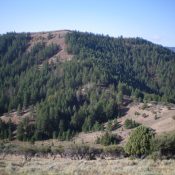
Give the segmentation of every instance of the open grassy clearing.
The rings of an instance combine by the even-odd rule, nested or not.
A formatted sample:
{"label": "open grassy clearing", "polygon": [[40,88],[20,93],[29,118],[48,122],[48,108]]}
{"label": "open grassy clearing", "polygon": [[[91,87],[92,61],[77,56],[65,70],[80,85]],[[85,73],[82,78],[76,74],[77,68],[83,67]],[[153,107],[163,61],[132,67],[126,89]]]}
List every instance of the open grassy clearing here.
{"label": "open grassy clearing", "polygon": [[175,160],[161,160],[155,161],[148,159],[141,160],[137,159],[131,160],[127,158],[122,159],[110,160],[94,160],[90,161],[82,160],[75,160],[73,161],[69,159],[62,159],[58,158],[54,160],[52,159],[37,159],[35,158],[23,165],[21,157],[9,157],[4,161],[0,161],[0,175],[9,175],[13,174],[24,175],[46,175],[76,175],[74,174],[81,175],[90,175],[88,174],[95,175],[97,174],[102,175],[109,175],[107,174],[114,175],[175,175]]}

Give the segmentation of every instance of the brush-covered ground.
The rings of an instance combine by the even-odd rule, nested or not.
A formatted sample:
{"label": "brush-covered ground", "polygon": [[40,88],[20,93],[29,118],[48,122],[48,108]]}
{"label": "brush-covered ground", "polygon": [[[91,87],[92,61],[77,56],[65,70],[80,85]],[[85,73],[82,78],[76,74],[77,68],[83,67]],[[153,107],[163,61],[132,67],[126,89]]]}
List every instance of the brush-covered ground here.
{"label": "brush-covered ground", "polygon": [[[156,103],[152,102],[144,104],[145,103],[132,102],[127,105],[123,107],[123,115],[119,118],[117,118],[118,123],[119,121],[120,127],[118,128],[113,130],[112,133],[120,135],[122,137],[122,141],[121,144],[124,144],[129,136],[133,129],[125,129],[124,124],[126,119],[132,119],[132,120],[137,122],[140,124],[153,129],[155,133],[159,135],[164,133],[168,133],[174,131],[175,131],[175,105],[173,104],[168,104]],[[73,139],[74,143],[83,143],[92,145],[93,146],[98,136],[99,137],[106,131],[98,131],[94,132],[88,132],[86,133],[82,132],[76,135]],[[2,121],[8,121],[9,119],[14,123],[18,123],[23,119],[30,116],[30,109],[29,109],[25,111],[23,115],[17,116],[17,112],[13,112],[8,115],[1,116]],[[52,140],[43,141],[39,142],[37,140],[37,144],[49,144],[54,140],[50,139]],[[64,142],[60,142],[58,141],[54,143],[58,145],[61,145],[66,143]],[[107,126],[107,123],[104,125]]]}
{"label": "brush-covered ground", "polygon": [[8,156],[5,161],[0,160],[0,175],[175,175],[175,160],[159,160],[155,161],[151,159],[146,159],[142,160],[138,159],[134,159],[132,160],[127,158],[111,160],[89,160],[91,161],[83,160],[74,160],[59,158],[54,159],[50,158],[44,158],[40,159],[38,158],[34,158],[28,162],[23,165],[23,161],[22,157],[18,156],[19,157],[13,156]]}
{"label": "brush-covered ground", "polygon": [[[49,175],[64,174],[69,175],[73,174],[80,175],[93,175],[100,174],[121,175],[175,175],[175,160],[171,159],[167,160],[154,160],[149,157],[142,159],[136,159],[121,157],[105,157],[104,159],[100,157],[95,160],[73,160],[67,156],[63,158],[59,156],[55,156],[47,154],[47,157],[41,156],[34,156],[27,160],[24,155],[16,154],[8,154],[5,155],[1,154],[0,157],[0,175],[28,175],[32,174],[43,175]],[[168,105],[149,103],[146,106],[142,103],[130,103],[127,107],[125,115],[118,119],[121,126],[118,129],[111,131],[120,135],[123,139],[120,145],[124,145],[128,137],[133,129],[126,129],[124,126],[124,121],[127,119],[131,119],[136,121],[141,124],[154,129],[157,134],[162,134],[165,132],[171,132],[175,130],[175,109],[174,105]],[[59,148],[64,147],[64,148],[68,147],[73,144],[81,145],[81,144],[99,148],[103,148],[105,147],[96,143],[96,139],[106,131],[98,131],[96,132],[84,133],[80,133],[75,136],[71,141],[59,141],[56,139],[52,139],[44,141],[37,141],[33,144],[26,142],[15,141],[3,143],[5,145],[11,144],[17,147],[19,146],[31,148],[36,146],[40,148],[42,146]],[[15,112],[12,118],[18,122],[18,117]]]}
{"label": "brush-covered ground", "polygon": [[[27,35],[8,34],[3,36],[0,45],[2,46],[0,55],[1,59],[0,68],[1,72],[0,113],[0,119],[5,123],[10,123],[9,127],[2,127],[0,135],[3,135],[0,141],[0,175],[49,174],[92,174],[139,175],[145,174],[154,175],[158,174],[175,175],[175,160],[154,160],[148,157],[143,159],[127,159],[121,150],[127,141],[130,134],[134,128],[128,130],[125,126],[125,120],[129,120],[153,129],[157,135],[175,131],[175,105],[171,104],[151,103],[143,104],[145,103],[132,102],[136,99],[143,99],[143,101],[158,100],[166,101],[174,103],[174,88],[175,81],[174,76],[175,54],[167,49],[139,38],[133,39],[113,38],[85,33],[63,30],[62,31],[31,33]],[[97,144],[97,138],[101,137],[105,132],[110,130],[113,135],[117,134],[121,139],[117,146],[116,150],[112,150],[112,154],[117,150],[123,154],[114,156],[107,155],[110,151],[105,152],[107,148],[103,145]],[[57,139],[52,139],[41,141],[32,140],[32,137],[24,138],[27,134],[32,133],[27,131],[27,127],[31,128],[33,137],[39,131],[44,135],[44,139],[55,138],[60,134],[59,140],[63,135],[62,130],[67,132],[72,127],[76,131],[88,131],[92,129],[92,132],[82,132],[78,134],[72,133],[70,137],[75,136],[69,141],[60,141]],[[78,157],[76,151],[83,151],[92,151],[96,152],[95,160]],[[94,124],[90,119],[92,118],[103,123],[100,129],[95,129]],[[17,137],[20,140],[30,140],[35,143],[17,141]],[[117,127],[112,126],[108,128],[110,122],[115,123]],[[62,151],[68,155],[62,157]],[[27,118],[26,124],[21,123]],[[11,124],[16,124],[13,130]],[[73,149],[77,144],[79,149]],[[82,117],[82,115],[84,119],[78,124]],[[104,152],[98,153],[99,149]],[[126,93],[122,94],[124,88]],[[22,131],[17,126],[21,126]],[[76,156],[75,161],[72,156]],[[98,116],[102,116],[103,120]],[[38,136],[36,140],[40,139]]]}

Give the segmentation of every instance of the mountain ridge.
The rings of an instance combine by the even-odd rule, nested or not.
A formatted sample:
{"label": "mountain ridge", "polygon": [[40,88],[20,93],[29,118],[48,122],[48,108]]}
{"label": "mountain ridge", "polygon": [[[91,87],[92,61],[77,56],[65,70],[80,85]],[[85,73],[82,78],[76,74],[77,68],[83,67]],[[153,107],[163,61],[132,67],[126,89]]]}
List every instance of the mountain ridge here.
{"label": "mountain ridge", "polygon": [[[41,140],[56,137],[63,139],[69,138],[76,132],[96,130],[104,128],[104,123],[124,115],[125,96],[137,101],[161,101],[174,103],[174,99],[175,95],[174,88],[175,81],[174,76],[175,54],[166,48],[152,43],[146,40],[139,38],[126,38],[120,37],[116,38],[102,35],[72,31],[57,31],[53,32],[27,33],[18,34],[14,33],[9,33],[0,37],[0,83],[0,111],[1,115],[14,110],[21,114],[30,107],[29,119],[21,120],[17,128],[17,137],[19,140],[32,139]],[[26,127],[26,131],[22,130]],[[30,121],[31,116],[32,122]]]}

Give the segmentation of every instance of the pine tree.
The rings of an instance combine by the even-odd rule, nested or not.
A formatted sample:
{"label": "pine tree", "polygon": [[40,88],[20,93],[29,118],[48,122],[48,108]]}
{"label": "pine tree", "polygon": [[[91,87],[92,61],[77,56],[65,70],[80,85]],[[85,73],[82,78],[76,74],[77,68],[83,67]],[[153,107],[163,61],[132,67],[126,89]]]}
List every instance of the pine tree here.
{"label": "pine tree", "polygon": [[61,133],[61,135],[64,131],[64,121],[62,120],[60,120],[59,125],[59,133]]}
{"label": "pine tree", "polygon": [[24,140],[24,128],[22,127],[24,127],[22,122],[20,122],[17,128],[17,139],[20,140]]}
{"label": "pine tree", "polygon": [[149,154],[149,153],[151,149],[151,143],[154,136],[154,135],[153,131],[148,128],[147,128],[143,126],[140,126],[138,127],[132,132],[130,137],[127,143],[124,148],[127,154],[128,153],[130,155],[135,155],[140,157],[141,155],[145,155]]}
{"label": "pine tree", "polygon": [[21,105],[19,103],[17,110],[17,115],[20,116],[21,114]]}

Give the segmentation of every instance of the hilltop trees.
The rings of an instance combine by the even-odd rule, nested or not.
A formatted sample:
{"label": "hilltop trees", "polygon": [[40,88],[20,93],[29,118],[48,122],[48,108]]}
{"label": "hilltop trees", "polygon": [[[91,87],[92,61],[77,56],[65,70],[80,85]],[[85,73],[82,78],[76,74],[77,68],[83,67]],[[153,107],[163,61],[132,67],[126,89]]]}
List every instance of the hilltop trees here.
{"label": "hilltop trees", "polygon": [[50,76],[48,72],[50,68],[47,67],[47,61],[42,70],[38,70],[38,65],[42,63],[53,55],[59,50],[59,46],[52,44],[48,46],[45,46],[44,43],[39,43],[33,46],[30,52],[27,51],[28,43],[30,40],[30,34],[26,34],[24,33],[20,34],[14,33],[8,33],[8,34],[0,36],[0,114],[17,108],[19,104],[24,108],[28,107],[29,105],[34,104],[39,101],[46,96],[46,92],[43,92],[47,82],[50,81]]}
{"label": "hilltop trees", "polygon": [[[161,96],[165,95],[167,100],[172,102],[174,101],[175,93],[173,87],[175,83],[175,79],[174,77],[175,71],[174,67],[175,63],[175,54],[166,48],[152,43],[140,38],[122,38],[124,37],[114,38],[110,37],[101,35],[95,35],[88,33],[74,32],[68,34],[66,39],[69,46],[68,50],[77,56],[79,60],[86,60],[90,59],[94,63],[98,69],[99,74],[98,81],[101,83],[109,84],[112,83],[123,82],[130,86],[135,90],[138,90],[142,93],[138,94],[140,98],[144,98],[144,95],[151,94],[149,97],[151,99],[158,99],[159,98],[155,95]],[[154,98],[152,95],[155,94]]]}
{"label": "hilltop trees", "polygon": [[48,59],[60,51],[60,46],[53,44],[47,45],[44,43],[37,43],[29,50],[30,34],[22,34],[10,33],[0,36],[0,114],[18,109],[18,114],[33,105],[35,108],[32,115],[35,122],[32,126],[30,121],[22,121],[18,128],[18,138],[21,140],[29,140],[32,138],[38,139],[59,138],[68,138],[76,132],[85,131],[98,130],[103,129],[103,123],[122,115],[122,107],[125,101],[125,96],[131,96],[135,99],[144,100],[165,100],[170,102],[174,102],[175,96],[174,88],[175,82],[174,76],[175,54],[165,48],[153,44],[145,40],[138,38],[132,39],[120,38],[114,38],[106,36],[77,32],[69,32],[66,37],[69,53],[74,54],[74,58],[69,62],[49,64]]}

